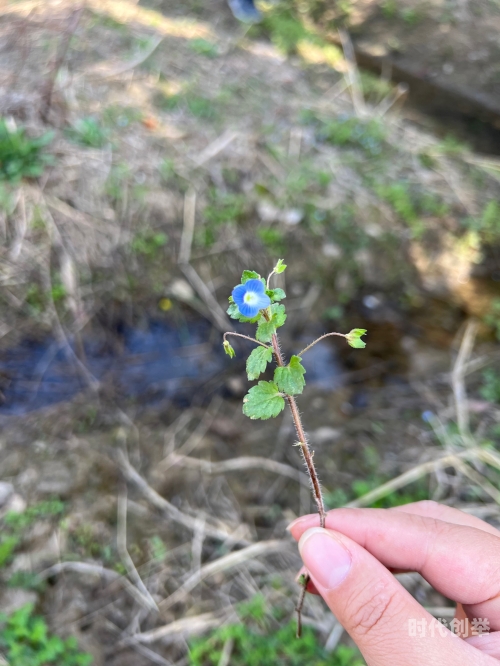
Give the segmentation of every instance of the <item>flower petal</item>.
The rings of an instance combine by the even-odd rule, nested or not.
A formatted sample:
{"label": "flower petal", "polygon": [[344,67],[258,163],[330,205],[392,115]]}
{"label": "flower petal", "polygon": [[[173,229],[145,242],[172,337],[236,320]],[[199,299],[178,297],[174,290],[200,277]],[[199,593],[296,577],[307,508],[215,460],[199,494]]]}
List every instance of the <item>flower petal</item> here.
{"label": "flower petal", "polygon": [[261,294],[265,293],[265,287],[260,279],[250,279],[243,285],[246,289],[246,291],[251,291],[256,293]]}
{"label": "flower petal", "polygon": [[237,305],[241,312],[241,306],[244,302],[244,296],[247,291],[246,284],[244,285],[240,284],[234,288],[232,292],[232,296],[234,301]]}

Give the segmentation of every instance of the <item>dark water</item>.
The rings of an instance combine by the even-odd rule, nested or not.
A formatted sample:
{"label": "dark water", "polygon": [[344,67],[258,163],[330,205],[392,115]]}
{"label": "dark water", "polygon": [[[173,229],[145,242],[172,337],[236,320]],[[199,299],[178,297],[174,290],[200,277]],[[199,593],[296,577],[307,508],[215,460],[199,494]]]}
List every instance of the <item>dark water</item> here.
{"label": "dark water", "polygon": [[[142,405],[151,405],[170,399],[188,403],[196,390],[229,368],[242,372],[247,350],[240,348],[236,361],[230,361],[222,351],[220,334],[214,335],[210,325],[203,321],[195,322],[179,329],[163,321],[151,321],[142,327],[125,327],[111,346],[98,339],[88,338],[83,341],[84,354],[80,364],[77,359],[74,341],[70,341],[71,350],[50,337],[42,341],[26,341],[15,348],[0,353],[0,415],[20,415],[68,400],[89,387],[89,379],[98,382],[118,399],[133,400]],[[336,389],[342,369],[336,359],[333,346],[328,342],[321,342],[310,350],[304,360],[308,382],[326,390]],[[313,339],[307,337],[300,340],[297,346],[305,346]]]}
{"label": "dark water", "polygon": [[190,325],[189,330],[179,330],[163,322],[152,321],[142,328],[124,328],[112,349],[98,340],[88,339],[83,342],[84,354],[81,365],[76,360],[74,344],[70,342],[71,350],[50,338],[40,342],[27,341],[16,348],[0,354],[0,374],[3,380],[0,414],[21,414],[70,399],[89,385],[81,366],[85,366],[89,377],[110,388],[120,397],[150,403],[180,394],[189,393],[194,382],[198,384],[215,376],[225,365],[223,353],[208,342],[210,327],[202,323]]}

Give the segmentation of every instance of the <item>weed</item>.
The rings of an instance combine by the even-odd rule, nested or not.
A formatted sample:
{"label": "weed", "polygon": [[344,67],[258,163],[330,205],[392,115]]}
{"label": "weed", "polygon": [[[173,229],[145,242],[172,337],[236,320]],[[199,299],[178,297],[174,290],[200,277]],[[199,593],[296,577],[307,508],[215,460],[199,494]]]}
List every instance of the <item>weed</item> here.
{"label": "weed", "polygon": [[[339,488],[325,495],[325,503],[329,509],[338,508],[346,505],[352,500],[359,498],[383,484],[386,481],[376,474],[369,474],[367,479],[357,479],[352,482],[350,492]],[[408,485],[403,489],[393,491],[382,498],[368,505],[373,508],[390,508],[430,498],[429,493],[425,480]]]}
{"label": "weed", "polygon": [[241,622],[224,626],[216,630],[206,637],[191,642],[189,654],[189,666],[217,666],[221,661],[222,652],[227,641],[232,641],[231,666],[258,666],[262,664],[280,664],[280,666],[300,666],[305,663],[311,666],[363,666],[364,662],[356,649],[341,645],[334,653],[328,654],[318,642],[314,632],[310,627],[305,627],[300,641],[295,639],[296,627],[292,621],[280,627],[278,620],[286,614],[283,609],[275,608],[272,614],[266,611],[263,596],[257,595],[253,600],[240,606],[239,613]]}
{"label": "weed", "polygon": [[134,238],[131,243],[131,249],[135,252],[146,256],[153,257],[157,254],[159,250],[167,244],[168,240],[167,234],[160,232],[154,232],[149,230],[147,231],[140,231]]}
{"label": "weed", "polygon": [[0,539],[0,567],[9,563],[13,556],[17,547],[21,542],[25,531],[31,527],[36,521],[53,517],[58,516],[64,511],[65,504],[58,500],[47,500],[34,505],[21,512],[10,511],[4,516],[2,532]]}
{"label": "weed", "polygon": [[491,303],[490,310],[484,317],[484,321],[486,325],[492,328],[495,333],[497,340],[500,340],[500,298],[494,298]]}
{"label": "weed", "polygon": [[284,235],[282,231],[275,227],[261,227],[257,231],[258,236],[262,242],[272,254],[283,254],[284,246]]}
{"label": "weed", "polygon": [[388,19],[392,19],[396,17],[398,9],[396,0],[384,0],[381,4],[381,10],[384,18]]}
{"label": "weed", "polygon": [[4,119],[0,119],[0,179],[16,183],[25,178],[36,178],[42,175],[45,167],[53,163],[53,157],[42,150],[53,140],[54,132],[48,132],[37,138],[28,138],[24,128],[17,128],[7,123]]}
{"label": "weed", "polygon": [[448,211],[448,206],[436,197],[427,193],[421,194],[413,190],[408,182],[403,180],[387,185],[378,184],[374,188],[378,196],[389,203],[397,214],[407,225],[411,230],[413,238],[420,238],[426,230],[422,218],[430,215],[439,217],[445,215]]}
{"label": "weed", "polygon": [[460,141],[452,135],[447,135],[438,145],[438,150],[444,154],[450,156],[459,156],[468,151],[469,149],[468,145]]}
{"label": "weed", "polygon": [[42,591],[45,589],[46,581],[40,579],[36,573],[21,570],[16,572],[7,580],[7,586],[13,588],[20,588],[29,590]]}
{"label": "weed", "polygon": [[3,536],[0,540],[0,567],[2,567],[9,562],[13,555],[15,550],[19,543],[19,538],[16,536]]}
{"label": "weed", "polygon": [[131,172],[130,168],[127,164],[122,162],[112,167],[109,175],[104,187],[105,192],[114,204],[122,201],[124,196],[125,184],[131,177]]}
{"label": "weed", "polygon": [[341,116],[336,119],[323,123],[318,135],[319,139],[325,141],[341,146],[352,146],[361,148],[368,154],[373,157],[381,154],[385,135],[385,131],[382,124],[376,119],[371,119],[367,121],[362,120],[356,117],[348,116]]}
{"label": "weed", "polygon": [[210,58],[214,58],[218,56],[218,50],[216,45],[209,41],[202,38],[197,38],[189,41],[189,48],[196,53]]}
{"label": "weed", "polygon": [[247,202],[246,198],[243,194],[227,192],[223,193],[212,187],[208,192],[208,202],[204,210],[204,218],[205,224],[198,229],[196,233],[196,239],[197,243],[205,247],[209,247],[215,242],[218,229],[223,226],[237,224],[245,218],[247,211]]}
{"label": "weed", "polygon": [[106,144],[108,140],[108,133],[94,117],[86,117],[77,120],[74,125],[66,130],[66,134],[70,140],[81,145],[86,147],[99,148]]}
{"label": "weed", "polygon": [[490,402],[500,404],[500,374],[490,367],[482,373],[482,385],[480,389],[480,393],[481,397]]}
{"label": "weed", "polygon": [[139,109],[131,106],[111,105],[103,111],[103,122],[108,125],[115,126],[122,128],[126,127],[135,122],[140,121],[143,117],[143,112]]}
{"label": "weed", "polygon": [[213,100],[198,94],[195,94],[191,91],[187,90],[180,93],[168,95],[159,90],[155,95],[154,102],[162,111],[172,111],[180,108],[184,108],[196,117],[208,120],[214,120],[218,114],[217,107]]}
{"label": "weed", "polygon": [[485,206],[479,218],[469,218],[464,222],[468,228],[478,232],[480,235],[482,241],[489,244],[493,244],[500,240],[500,204],[495,200],[490,200]]}
{"label": "weed", "polygon": [[92,662],[92,656],[78,650],[76,639],[72,637],[64,640],[54,635],[50,635],[46,623],[42,617],[33,615],[33,605],[27,604],[10,615],[0,614],[0,646],[10,666],[45,666],[49,664],[57,664],[57,666],[89,666]]}
{"label": "weed", "polygon": [[287,6],[278,7],[277,5],[274,9],[266,13],[259,29],[268,33],[272,42],[279,50],[288,55],[294,53],[299,42],[307,38],[310,34],[302,23]]}
{"label": "weed", "polygon": [[364,97],[368,101],[372,103],[377,103],[391,94],[394,89],[394,87],[392,83],[386,79],[380,77],[366,71],[362,71],[360,74],[360,81]]}
{"label": "weed", "polygon": [[37,520],[50,518],[59,516],[65,511],[65,503],[56,499],[42,501],[28,508],[24,511],[19,513],[11,511],[7,513],[4,519],[6,526],[16,533],[18,533],[31,527]]}

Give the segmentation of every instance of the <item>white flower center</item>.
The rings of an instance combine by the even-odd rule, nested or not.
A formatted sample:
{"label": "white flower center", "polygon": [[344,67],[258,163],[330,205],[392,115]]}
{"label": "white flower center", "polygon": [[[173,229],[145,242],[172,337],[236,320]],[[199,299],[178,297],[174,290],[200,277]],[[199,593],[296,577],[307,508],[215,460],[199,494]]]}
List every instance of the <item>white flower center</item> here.
{"label": "white flower center", "polygon": [[243,299],[246,304],[251,305],[256,305],[258,301],[258,297],[256,293],[254,292],[250,291],[246,292]]}

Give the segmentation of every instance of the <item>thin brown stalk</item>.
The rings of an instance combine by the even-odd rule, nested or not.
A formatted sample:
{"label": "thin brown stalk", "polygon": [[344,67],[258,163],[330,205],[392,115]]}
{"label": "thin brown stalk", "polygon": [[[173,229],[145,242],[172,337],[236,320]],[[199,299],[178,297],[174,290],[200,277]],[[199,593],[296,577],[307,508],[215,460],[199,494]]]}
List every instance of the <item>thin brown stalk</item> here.
{"label": "thin brown stalk", "polygon": [[332,332],[330,333],[325,334],[314,341],[301,351],[296,356],[303,357],[301,356],[316,344],[325,338],[331,336],[336,336],[346,338],[345,334],[338,333],[336,332]]}
{"label": "thin brown stalk", "polygon": [[226,332],[223,337],[224,342],[225,341],[227,335],[231,335],[246,339],[268,349],[270,347],[269,346],[249,336],[233,332]]}
{"label": "thin brown stalk", "polygon": [[[324,529],[326,516],[320,483],[316,472],[313,460],[313,452],[310,450],[295,398],[289,394],[284,394],[290,408],[302,453],[311,482],[313,491],[314,498],[316,502],[320,519],[320,524]],[[297,617],[297,637],[301,637],[302,617],[302,611],[307,585],[310,579],[307,573],[305,579],[302,583],[302,590],[296,607]],[[281,352],[279,341],[276,332],[272,337],[272,345],[275,358],[277,365],[281,367],[285,365]],[[269,320],[268,314],[264,310],[264,317]]]}

